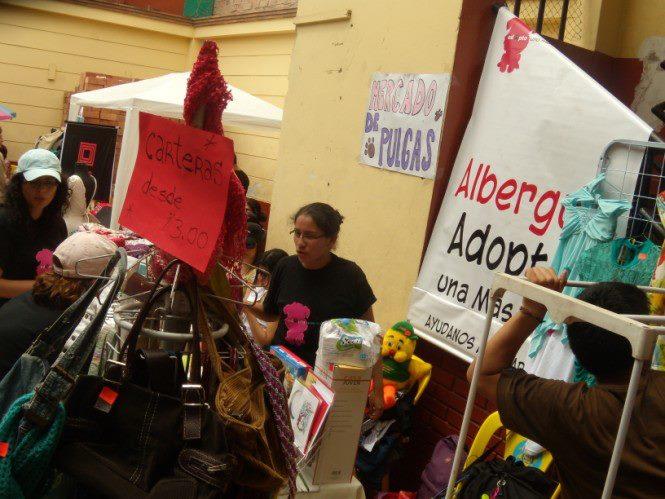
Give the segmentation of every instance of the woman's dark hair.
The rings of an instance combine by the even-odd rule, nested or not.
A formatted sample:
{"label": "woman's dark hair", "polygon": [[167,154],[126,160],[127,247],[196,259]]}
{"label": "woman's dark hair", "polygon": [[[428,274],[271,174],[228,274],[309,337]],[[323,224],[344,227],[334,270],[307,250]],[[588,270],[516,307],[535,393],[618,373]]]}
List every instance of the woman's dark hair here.
{"label": "woman's dark hair", "polygon": [[256,275],[255,281],[258,279],[259,273],[270,276],[274,271],[279,261],[288,256],[287,252],[281,249],[275,248],[265,252],[256,260],[254,265],[259,268]]}
{"label": "woman's dark hair", "polygon": [[259,257],[255,263],[255,266],[265,268],[269,273],[273,272],[278,262],[289,255],[287,252],[279,248],[275,248],[267,251],[262,254],[260,258]]}
{"label": "woman's dark hair", "polygon": [[[23,175],[19,173],[13,175],[7,186],[5,201],[5,207],[15,218],[15,220],[27,220],[29,216],[29,207],[22,192],[22,186],[25,181]],[[52,201],[44,210],[39,222],[42,224],[52,224],[57,223],[58,219],[61,219],[68,206],[68,201],[69,191],[66,177],[62,177],[61,182],[58,184],[56,192]]]}
{"label": "woman's dark hair", "polygon": [[243,170],[239,169],[235,169],[234,171],[241,183],[246,194],[249,187],[250,181],[248,176]]}
{"label": "woman's dark hair", "polygon": [[250,213],[248,213],[248,222],[261,223],[266,220],[266,216],[263,212],[260,203],[256,199],[248,198],[246,200],[247,206],[249,209]]}
{"label": "woman's dark hair", "polygon": [[[248,234],[246,240],[246,248],[249,249],[257,248],[261,248],[266,236],[265,230],[258,224],[253,222],[247,222],[247,228]],[[257,255],[257,257],[261,255]]]}
{"label": "woman's dark hair", "polygon": [[325,203],[317,202],[303,206],[293,215],[292,220],[294,224],[298,217],[303,215],[310,216],[318,227],[323,232],[326,237],[333,238],[339,234],[341,224],[343,223],[344,217],[335,208]]}
{"label": "woman's dark hair", "polygon": [[[585,322],[575,322],[568,325],[567,331],[571,349],[582,366],[596,376],[603,377],[622,375],[629,370],[633,362],[630,343],[626,338],[601,328]],[[585,289],[579,296],[579,299],[592,304],[619,314],[628,314],[649,315],[649,303],[646,294],[635,286],[619,282],[602,282]]]}

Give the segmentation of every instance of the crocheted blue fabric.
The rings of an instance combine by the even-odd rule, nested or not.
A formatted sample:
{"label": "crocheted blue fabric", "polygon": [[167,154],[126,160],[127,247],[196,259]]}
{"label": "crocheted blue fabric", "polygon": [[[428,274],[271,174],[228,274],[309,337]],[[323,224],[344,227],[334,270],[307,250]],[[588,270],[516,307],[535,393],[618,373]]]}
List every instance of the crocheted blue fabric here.
{"label": "crocheted blue fabric", "polygon": [[18,398],[0,422],[0,441],[8,444],[8,451],[6,456],[0,459],[0,498],[35,498],[42,497],[49,488],[52,476],[51,462],[64,426],[65,416],[65,410],[63,405],[59,404],[54,420],[50,426],[44,429],[40,428],[32,428],[25,434],[21,440],[17,441],[18,428],[22,418],[22,406],[31,400],[34,394],[30,393]]}
{"label": "crocheted blue fabric", "polygon": [[586,281],[601,282],[614,281],[643,286],[649,285],[660,254],[661,249],[648,239],[642,242],[634,242],[624,238],[600,244],[584,252],[580,259],[579,266],[579,275],[581,279]]}

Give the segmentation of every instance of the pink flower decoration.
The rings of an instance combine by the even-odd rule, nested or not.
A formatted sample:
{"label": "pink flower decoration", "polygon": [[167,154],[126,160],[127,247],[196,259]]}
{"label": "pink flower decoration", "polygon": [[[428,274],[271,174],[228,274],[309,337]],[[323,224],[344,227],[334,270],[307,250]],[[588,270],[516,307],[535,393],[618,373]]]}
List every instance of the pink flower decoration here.
{"label": "pink flower decoration", "polygon": [[36,271],[37,276],[48,272],[52,270],[53,254],[52,250],[46,249],[42,249],[36,254],[35,259],[37,260],[38,264]]}
{"label": "pink flower decoration", "polygon": [[286,305],[283,310],[285,317],[285,324],[287,331],[285,338],[286,341],[297,346],[302,345],[305,341],[304,335],[308,328],[307,320],[310,314],[310,309],[306,306],[297,302],[293,302],[293,303]]}

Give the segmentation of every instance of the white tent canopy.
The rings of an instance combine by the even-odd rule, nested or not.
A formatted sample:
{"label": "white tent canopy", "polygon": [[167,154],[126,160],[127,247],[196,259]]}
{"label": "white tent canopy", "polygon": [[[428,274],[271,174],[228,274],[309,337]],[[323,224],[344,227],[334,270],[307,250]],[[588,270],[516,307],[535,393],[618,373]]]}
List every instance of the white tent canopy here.
{"label": "white tent canopy", "polygon": [[[138,122],[139,112],[145,112],[171,118],[182,118],[184,102],[189,72],[167,74],[155,78],[74,94],[70,98],[69,121],[76,121],[83,106],[121,110],[126,111],[125,124],[113,196],[113,205],[111,221],[112,227],[117,226],[117,222],[132,173],[138,148]],[[253,125],[280,128],[282,119],[282,109],[235,87],[228,85],[233,98],[229,103],[223,114],[224,125]]]}

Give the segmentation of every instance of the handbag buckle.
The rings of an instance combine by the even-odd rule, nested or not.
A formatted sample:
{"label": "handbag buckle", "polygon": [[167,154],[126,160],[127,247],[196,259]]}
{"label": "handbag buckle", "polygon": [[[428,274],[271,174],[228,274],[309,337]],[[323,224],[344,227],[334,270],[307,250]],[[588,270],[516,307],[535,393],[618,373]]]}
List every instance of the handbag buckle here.
{"label": "handbag buckle", "polygon": [[181,384],[181,399],[184,406],[202,406],[206,405],[205,400],[205,392],[201,384],[191,383]]}

